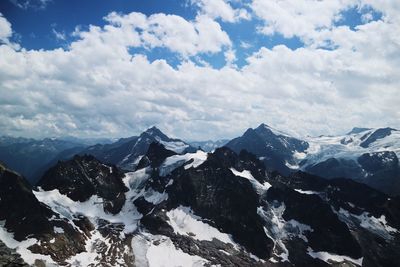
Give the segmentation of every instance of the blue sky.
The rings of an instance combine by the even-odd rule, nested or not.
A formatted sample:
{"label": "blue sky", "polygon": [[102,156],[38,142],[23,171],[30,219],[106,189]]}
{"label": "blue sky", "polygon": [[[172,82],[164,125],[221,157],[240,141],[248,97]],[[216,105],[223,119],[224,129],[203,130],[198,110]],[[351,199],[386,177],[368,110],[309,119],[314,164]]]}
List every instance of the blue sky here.
{"label": "blue sky", "polygon": [[0,64],[0,89],[5,97],[0,100],[0,131],[6,134],[38,137],[63,135],[88,136],[129,136],[155,124],[172,135],[194,139],[232,137],[262,122],[298,135],[345,132],[353,126],[377,127],[382,126],[399,127],[398,95],[399,81],[397,70],[399,55],[399,4],[388,0],[336,0],[328,1],[306,0],[191,0],[173,1],[151,0],[147,1],[125,0],[104,1],[50,0],[3,0],[0,5],[0,52],[4,59]]}
{"label": "blue sky", "polygon": [[[60,47],[67,48],[69,43],[75,39],[71,34],[77,27],[86,28],[90,25],[105,26],[104,17],[111,12],[117,12],[123,14],[127,14],[131,12],[139,12],[149,16],[156,13],[174,14],[192,21],[196,16],[198,9],[188,0],[148,0],[144,1],[126,0],[105,1],[87,0],[83,1],[71,0],[46,1],[43,3],[39,0],[7,0],[2,3],[1,12],[10,21],[16,34],[14,38],[26,49],[54,49]],[[231,23],[218,20],[222,28],[227,32],[231,39],[237,56],[237,65],[242,66],[246,64],[245,58],[257,51],[262,47],[272,48],[277,45],[282,44],[292,49],[303,47],[304,43],[297,36],[286,38],[278,32],[271,35],[261,35],[257,33],[256,28],[263,23],[260,19],[254,18],[250,20],[244,20],[239,23]],[[175,66],[179,64],[179,59],[176,54],[172,53],[167,49],[158,48],[149,50],[139,48],[131,49],[132,53],[144,53],[152,60],[163,58],[167,60],[171,65]],[[343,16],[336,24],[340,25],[347,25],[352,28],[363,23],[361,19],[362,14],[369,9],[359,10],[355,7],[350,7],[339,14]],[[220,54],[205,54],[200,57],[218,69],[225,65],[224,55]],[[251,1],[238,2],[232,1],[232,7],[243,7]],[[381,15],[373,10],[374,20],[378,20]],[[58,39],[55,32],[62,34],[65,39]],[[242,43],[252,44],[248,47],[242,47]]]}

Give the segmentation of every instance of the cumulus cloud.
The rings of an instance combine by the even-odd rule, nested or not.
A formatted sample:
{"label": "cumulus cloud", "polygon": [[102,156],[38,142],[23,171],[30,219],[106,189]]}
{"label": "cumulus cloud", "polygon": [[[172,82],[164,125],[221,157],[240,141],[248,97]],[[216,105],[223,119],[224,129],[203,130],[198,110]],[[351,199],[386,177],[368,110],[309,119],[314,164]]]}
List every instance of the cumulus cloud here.
{"label": "cumulus cloud", "polygon": [[372,10],[383,13],[383,20],[388,23],[392,23],[398,19],[398,14],[400,9],[400,5],[397,1],[383,0],[333,0],[329,1],[311,0],[304,0],[300,1],[294,0],[275,0],[269,1],[257,0],[253,0],[250,6],[257,17],[263,21],[262,25],[258,27],[259,32],[266,35],[272,35],[276,33],[282,34],[286,38],[298,37],[307,45],[315,45],[315,39],[321,39],[321,35],[327,37],[330,33],[339,27],[335,26],[343,20],[343,12],[353,9],[360,13],[360,17],[363,22],[367,23],[373,20]]}
{"label": "cumulus cloud", "polygon": [[10,38],[12,34],[12,30],[11,25],[6,18],[5,19],[1,12],[0,15],[0,43],[8,43]]}
{"label": "cumulus cloud", "polygon": [[305,0],[301,1],[293,0],[275,0],[269,1],[257,0],[253,0],[251,6],[256,15],[264,21],[264,25],[258,30],[267,35],[271,35],[277,32],[282,34],[284,37],[289,38],[296,36],[303,38],[312,38],[318,30],[331,28],[334,22],[340,19],[339,13],[344,10],[355,4],[357,1],[347,0],[333,0],[329,1],[311,0]]}
{"label": "cumulus cloud", "polygon": [[[219,52],[225,47],[231,46],[231,42],[227,33],[222,30],[220,25],[209,17],[202,15],[197,16],[194,21],[189,21],[177,15],[155,14],[148,17],[141,13],[134,12],[127,15],[123,15],[113,12],[104,18],[111,24],[106,26],[102,29],[94,27],[90,28],[94,35],[99,36],[102,40],[106,39],[107,44],[118,42],[118,45],[140,46],[142,45],[150,48],[161,47],[165,47],[184,56],[192,56],[201,53],[214,53]],[[80,35],[85,38],[89,33],[85,32]]]}
{"label": "cumulus cloud", "polygon": [[[398,71],[400,66],[398,22],[392,18],[395,14],[389,5],[381,7],[386,18],[358,26],[353,30],[346,26],[335,27],[315,38],[314,43],[330,41],[336,44],[335,49],[322,49],[317,46],[308,46],[294,50],[282,45],[271,48],[262,47],[247,59],[247,64],[241,68],[229,64],[218,70],[206,64],[200,67],[190,60],[202,53],[222,53],[231,63],[236,59],[230,38],[217,22],[204,14],[198,16],[192,21],[173,15],[157,14],[149,16],[139,13],[122,14],[112,13],[106,16],[106,25],[102,27],[92,25],[86,30],[77,29],[74,33],[76,40],[71,42],[68,49],[40,50],[15,49],[7,44],[0,45],[0,129],[3,134],[34,136],[64,135],[89,136],[111,136],[116,137],[133,135],[152,125],[157,125],[169,134],[188,139],[205,139],[237,136],[247,128],[265,122],[283,130],[301,135],[344,132],[354,126],[386,126],[399,127],[400,81]],[[163,59],[151,61],[144,55],[130,53],[131,47],[163,47],[181,55],[184,59],[178,66],[172,67]]]}
{"label": "cumulus cloud", "polygon": [[225,22],[235,23],[241,20],[249,20],[251,16],[249,12],[244,8],[233,8],[229,1],[230,0],[191,0],[191,4],[198,6],[200,9],[200,13],[215,19],[218,18]]}

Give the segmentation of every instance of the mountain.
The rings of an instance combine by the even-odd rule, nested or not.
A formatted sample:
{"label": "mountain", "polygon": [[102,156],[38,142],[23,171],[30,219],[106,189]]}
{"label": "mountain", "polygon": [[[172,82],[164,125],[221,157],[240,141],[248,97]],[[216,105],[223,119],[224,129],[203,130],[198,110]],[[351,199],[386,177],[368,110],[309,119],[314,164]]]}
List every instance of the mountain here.
{"label": "mountain", "polygon": [[218,148],[223,146],[227,144],[230,141],[227,139],[220,139],[222,140],[218,140],[214,141],[213,140],[203,141],[197,141],[189,142],[189,143],[192,147],[199,148],[199,147],[203,150],[207,152],[211,152]]}
{"label": "mountain", "polygon": [[368,128],[355,128],[346,135],[336,136],[323,136],[306,139],[310,147],[298,162],[300,169],[326,178],[343,177],[348,177],[369,185],[377,189],[392,195],[400,195],[400,167],[399,163],[400,149],[400,131],[390,128],[366,129]]}
{"label": "mountain", "polygon": [[40,181],[38,189],[33,188],[20,176],[3,168],[0,175],[0,238],[8,248],[7,254],[0,254],[0,262],[7,260],[19,262],[79,266],[191,266],[397,266],[400,255],[400,200],[348,179],[327,179],[301,172],[292,173],[288,176],[268,171],[258,157],[244,150],[237,154],[227,147],[218,148],[212,154],[200,150],[183,154],[167,149],[161,142],[152,142],[134,171],[125,173],[115,166],[102,163],[93,156],[77,156],[69,160],[58,163],[46,173]]}
{"label": "mountain", "polygon": [[300,170],[321,176],[328,179],[340,177],[350,178],[365,184],[391,195],[400,195],[400,167],[398,158],[400,154],[400,131],[392,128],[380,128],[376,129],[364,128],[354,128],[348,133],[344,135],[332,136],[307,137],[302,140],[291,136],[264,124],[254,129],[249,129],[241,136],[230,141],[225,145],[238,153],[244,149],[256,155],[264,162],[266,167],[271,171],[275,170],[287,175],[292,172]]}
{"label": "mountain", "polygon": [[5,165],[26,177],[31,184],[35,184],[47,169],[55,164],[58,160],[62,160],[70,158],[74,155],[84,150],[87,146],[99,143],[103,144],[111,142],[110,139],[102,138],[82,138],[71,137],[47,138],[40,140],[29,138],[18,137],[16,138],[8,136],[0,136],[0,161],[4,162]]}
{"label": "mountain", "polygon": [[228,142],[225,146],[238,153],[242,150],[246,150],[256,155],[259,159],[263,161],[266,167],[270,170],[275,170],[287,175],[296,164],[296,155],[303,153],[308,149],[309,145],[307,142],[290,136],[265,124],[262,124],[254,129],[250,128],[240,137],[234,139]]}
{"label": "mountain", "polygon": [[[38,199],[36,195],[41,193],[33,191],[29,183],[20,175],[0,165],[0,248],[6,252],[0,255],[0,263],[5,264],[1,266],[28,266],[26,264],[40,266],[42,262],[64,264],[65,260],[78,253],[82,253],[85,249],[86,236],[82,233],[89,231],[87,218],[78,214],[73,218],[66,218],[61,210],[53,210]],[[47,197],[51,197],[50,193]]]}
{"label": "mountain", "polygon": [[51,138],[47,138],[40,140],[22,138],[2,137],[0,140],[0,160],[8,167],[20,173],[26,177],[31,184],[33,184],[37,181],[38,175],[36,174],[39,170],[44,168],[52,159],[60,153],[65,150],[84,146],[81,144],[76,142],[66,141],[61,139]]}
{"label": "mountain", "polygon": [[152,127],[143,132],[140,136],[135,136],[127,138],[123,138],[114,143],[110,144],[91,146],[80,152],[80,154],[89,154],[94,156],[104,162],[114,164],[125,170],[131,171],[134,170],[137,165],[148,149],[149,145],[153,142],[159,142],[171,150],[180,153],[196,150],[192,146],[179,139],[174,139],[167,136],[156,127]]}

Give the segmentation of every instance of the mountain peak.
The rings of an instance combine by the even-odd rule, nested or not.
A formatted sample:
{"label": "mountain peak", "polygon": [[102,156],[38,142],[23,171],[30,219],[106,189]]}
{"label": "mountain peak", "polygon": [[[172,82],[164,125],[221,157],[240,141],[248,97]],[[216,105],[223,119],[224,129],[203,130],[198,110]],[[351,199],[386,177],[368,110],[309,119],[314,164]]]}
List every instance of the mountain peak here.
{"label": "mountain peak", "polygon": [[266,129],[268,132],[272,132],[274,135],[278,135],[290,137],[290,135],[282,131],[268,125],[264,123],[261,123],[255,130],[258,132],[263,131],[261,132],[265,132]]}
{"label": "mountain peak", "polygon": [[162,131],[155,126],[151,126],[153,127],[147,129],[147,130],[142,133],[143,134],[145,133],[151,136],[155,137],[157,136],[163,139],[165,137],[167,137]]}
{"label": "mountain peak", "polygon": [[268,125],[264,123],[262,123],[255,129],[270,129],[272,128]]}

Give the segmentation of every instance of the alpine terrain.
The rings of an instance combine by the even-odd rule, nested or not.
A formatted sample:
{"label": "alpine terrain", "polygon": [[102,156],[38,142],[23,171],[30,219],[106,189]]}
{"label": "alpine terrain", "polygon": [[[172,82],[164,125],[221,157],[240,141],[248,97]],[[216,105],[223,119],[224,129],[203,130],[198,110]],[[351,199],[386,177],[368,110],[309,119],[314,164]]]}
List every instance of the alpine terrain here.
{"label": "alpine terrain", "polygon": [[[19,174],[2,164],[0,170],[0,266],[7,266],[372,266],[400,266],[400,196],[390,196],[363,183],[358,183],[358,179],[372,179],[371,173],[377,177],[389,158],[397,160],[397,130],[389,129],[390,134],[381,134],[382,130],[363,129],[340,137],[320,137],[303,140],[288,136],[263,124],[254,130],[250,129],[241,137],[231,140],[227,145],[208,152],[194,149],[182,141],[169,138],[156,128],[151,128],[136,138],[123,139],[112,144],[91,146],[84,151],[97,151],[89,154],[82,152],[68,159],[56,163],[45,172],[34,186]],[[355,164],[369,173],[362,176],[324,177],[306,172],[332,158],[339,160],[350,160],[350,153]]]}

